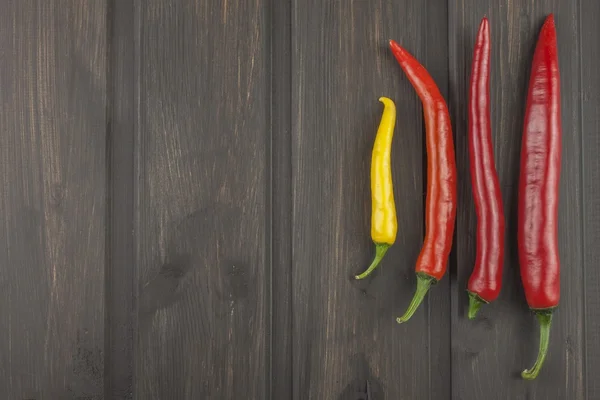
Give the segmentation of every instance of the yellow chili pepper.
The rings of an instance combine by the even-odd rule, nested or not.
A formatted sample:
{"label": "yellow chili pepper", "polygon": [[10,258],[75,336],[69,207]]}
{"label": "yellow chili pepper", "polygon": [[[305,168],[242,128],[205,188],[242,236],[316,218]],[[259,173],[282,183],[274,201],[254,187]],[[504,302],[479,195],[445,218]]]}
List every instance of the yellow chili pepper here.
{"label": "yellow chili pepper", "polygon": [[394,102],[390,98],[382,97],[378,100],[384,104],[384,110],[373,147],[371,165],[371,185],[372,205],[371,228],[371,236],[376,248],[376,255],[368,269],[359,275],[355,275],[355,279],[363,279],[375,270],[391,245],[395,242],[397,231],[397,222],[393,190],[390,155],[396,117],[396,110]]}

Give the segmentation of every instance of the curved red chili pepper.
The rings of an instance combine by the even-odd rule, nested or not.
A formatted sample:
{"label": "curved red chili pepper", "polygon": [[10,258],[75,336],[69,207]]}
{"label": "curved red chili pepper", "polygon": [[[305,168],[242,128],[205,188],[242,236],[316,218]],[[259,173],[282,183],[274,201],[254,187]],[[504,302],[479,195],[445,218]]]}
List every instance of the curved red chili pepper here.
{"label": "curved red chili pepper", "polygon": [[426,131],[427,167],[426,228],[426,233],[423,246],[416,263],[417,290],[405,314],[396,320],[400,323],[407,321],[414,313],[423,300],[431,285],[437,283],[445,274],[449,254],[451,250],[456,212],[456,167],[451,122],[446,103],[433,79],[423,66],[409,53],[394,41],[390,39],[390,45],[392,52],[422,101]]}
{"label": "curved red chili pepper", "polygon": [[504,216],[501,192],[495,164],[491,135],[489,83],[490,69],[490,30],[487,18],[483,18],[480,25],[474,49],[470,82],[469,107],[469,123],[468,138],[472,189],[477,219],[477,245],[475,265],[468,283],[468,290],[470,301],[468,317],[473,319],[481,305],[494,301],[498,296],[501,289],[504,252]]}
{"label": "curved red chili pepper", "polygon": [[540,345],[537,360],[532,369],[523,371],[522,377],[526,379],[534,379],[538,374],[542,366],[548,349],[549,335],[553,309],[558,306],[560,295],[560,264],[557,239],[557,226],[559,191],[559,182],[561,163],[561,117],[559,68],[554,17],[550,14],[541,29],[534,53],[530,77],[522,143],[518,207],[518,250],[521,276],[528,305],[535,312],[540,324]]}

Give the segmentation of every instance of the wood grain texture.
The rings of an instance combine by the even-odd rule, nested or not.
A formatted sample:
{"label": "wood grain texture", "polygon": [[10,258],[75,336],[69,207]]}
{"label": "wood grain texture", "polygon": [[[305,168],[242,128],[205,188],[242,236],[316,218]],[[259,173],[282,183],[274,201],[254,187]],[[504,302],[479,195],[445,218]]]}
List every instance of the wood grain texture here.
{"label": "wood grain texture", "polygon": [[271,258],[270,269],[271,281],[271,358],[272,362],[270,374],[271,381],[270,400],[290,399],[293,384],[292,365],[292,319],[293,313],[292,302],[292,188],[291,133],[291,100],[292,92],[291,61],[292,57],[291,34],[291,0],[277,0],[270,3],[269,21],[271,26],[270,36],[271,78],[271,126],[269,156],[272,183],[270,196],[271,202],[271,239],[269,245]]}
{"label": "wood grain texture", "polygon": [[[583,364],[583,312],[581,292],[583,275],[582,258],[581,158],[580,99],[578,92],[580,83],[580,63],[578,55],[578,6],[576,2],[548,1],[529,1],[504,3],[458,0],[450,2],[449,20],[451,87],[456,135],[457,156],[460,179],[456,245],[457,277],[452,289],[452,354],[453,399],[546,399],[550,398],[579,399],[584,397]],[[559,238],[561,265],[561,301],[553,322],[549,354],[542,372],[535,382],[524,382],[519,375],[521,370],[533,364],[537,352],[539,333],[537,322],[527,306],[520,280],[516,238],[517,198],[521,139],[530,65],[539,30],[545,17],[550,11],[555,14],[558,39],[562,97],[563,159],[560,188],[559,225]],[[475,231],[476,221],[470,184],[467,147],[467,94],[473,46],[479,23],[484,14],[490,19],[492,43],[491,102],[494,149],[503,197],[506,225],[505,271],[502,291],[497,301],[484,307],[475,321],[467,320],[468,299],[465,291],[475,258]]]}
{"label": "wood grain texture", "polygon": [[582,165],[583,231],[583,289],[579,296],[584,303],[585,349],[585,384],[587,399],[600,399],[600,381],[596,378],[600,367],[600,304],[600,237],[600,159],[598,155],[600,151],[600,77],[597,72],[600,61],[600,26],[597,20],[600,13],[600,2],[580,0],[580,31],[581,83],[580,87],[582,132],[581,142],[582,150]]}
{"label": "wood grain texture", "polygon": [[[414,265],[423,241],[423,127],[420,101],[388,49],[388,39],[394,38],[430,65],[435,65],[437,76],[444,75],[445,53],[425,52],[428,24],[444,24],[445,15],[437,14],[441,21],[429,19],[423,4],[409,1],[334,2],[314,1],[294,1],[292,13],[292,143],[293,235],[293,399],[356,399],[369,378],[375,399],[403,399],[422,398],[446,385],[437,375],[449,374],[448,364],[432,365],[439,356],[430,354],[438,327],[449,323],[432,318],[436,313],[428,313],[429,298],[408,324],[398,325],[394,319],[406,309],[415,289]],[[369,168],[373,141],[382,111],[379,96],[388,96],[396,102],[399,116],[391,154],[399,227],[397,240],[374,275],[364,282],[354,282],[351,276],[365,268],[373,255],[374,247],[370,239],[370,206]],[[445,8],[443,1],[428,4]],[[443,292],[446,287],[442,285],[432,290]],[[445,39],[441,30],[438,41]]]}
{"label": "wood grain texture", "polygon": [[2,188],[0,199],[0,317],[3,334],[0,343],[0,399],[102,399],[103,395],[105,205],[106,43],[106,1],[52,0],[44,1],[16,0],[0,2],[0,181]]}
{"label": "wood grain texture", "polygon": [[[490,0],[363,1],[287,0],[0,0],[0,301],[0,399],[30,400],[171,399],[363,400],[366,380],[371,382],[374,400],[599,399],[600,342],[600,184],[600,78],[597,73],[600,58],[600,1],[527,0],[499,2]],[[516,237],[517,196],[522,128],[531,59],[541,24],[550,11],[556,16],[561,74],[563,137],[560,210],[561,303],[554,317],[549,355],[537,382],[523,382],[518,373],[533,363],[538,345],[538,324],[527,306],[520,281]],[[403,45],[428,68],[448,102],[452,118],[459,176],[459,202],[456,233],[448,273],[409,322],[399,326],[394,320],[407,306],[415,290],[414,265],[423,241],[426,161],[421,102],[387,47],[390,37]],[[492,133],[507,222],[504,285],[498,301],[484,307],[475,321],[468,321],[466,286],[475,258],[475,220],[467,152],[467,91],[475,34],[484,14],[490,19],[492,38]],[[398,114],[391,157],[399,224],[398,239],[372,277],[359,283],[350,277],[371,262],[369,168],[373,141],[382,112],[379,96],[393,98]]]}
{"label": "wood grain texture", "polygon": [[269,180],[267,145],[270,139],[268,120],[268,62],[266,10],[264,1],[210,1],[206,0],[169,2],[153,0],[138,3],[140,60],[136,134],[139,147],[136,230],[137,234],[137,275],[140,285],[135,384],[135,399],[264,399],[268,396],[270,310],[266,245],[268,239],[267,202]]}
{"label": "wood grain texture", "polygon": [[106,289],[105,388],[105,398],[117,400],[133,399],[133,347],[136,322],[134,300],[137,284],[134,277],[135,249],[134,221],[135,209],[134,201],[135,193],[134,163],[135,129],[135,89],[137,80],[136,63],[140,59],[136,56],[135,33],[135,2],[112,0],[108,7],[109,25],[108,23],[109,47],[108,94],[110,101],[108,109],[107,136],[107,167],[108,187]]}
{"label": "wood grain texture", "polygon": [[[455,263],[455,243],[453,243],[453,249],[450,254],[446,276],[428,294],[429,327],[427,328],[428,338],[427,348],[430,359],[429,375],[430,383],[427,393],[429,400],[446,399],[450,398],[452,385],[451,378],[451,316],[450,290],[451,283],[454,279]],[[452,106],[449,102],[449,90],[448,49],[447,40],[441,40],[445,37],[439,33],[448,30],[448,5],[447,1],[428,0],[426,6],[426,27],[436,26],[436,29],[426,29],[424,36],[426,40],[423,64],[432,76],[439,88],[447,103],[450,111]],[[423,157],[422,182],[423,194],[427,189],[426,153]],[[422,130],[423,151],[425,154],[425,131],[423,125]],[[425,394],[415,396],[415,398],[425,398]],[[425,196],[423,196],[423,212],[425,209]]]}

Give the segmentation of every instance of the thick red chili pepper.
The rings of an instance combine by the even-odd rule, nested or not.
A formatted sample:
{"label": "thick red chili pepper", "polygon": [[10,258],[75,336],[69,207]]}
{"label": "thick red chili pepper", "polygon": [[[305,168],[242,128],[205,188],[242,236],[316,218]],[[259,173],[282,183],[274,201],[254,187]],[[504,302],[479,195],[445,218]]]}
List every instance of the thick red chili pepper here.
{"label": "thick red chili pepper", "polygon": [[553,309],[558,306],[560,295],[560,264],[557,239],[557,227],[560,170],[561,166],[561,116],[559,68],[554,17],[550,14],[541,29],[533,57],[525,116],[521,155],[518,208],[518,250],[521,276],[528,305],[535,312],[540,324],[540,341],[538,357],[532,369],[523,371],[522,378],[533,379],[538,375],[547,353]]}
{"label": "thick red chili pepper", "polygon": [[469,101],[469,121],[468,138],[472,189],[477,219],[477,245],[475,265],[468,283],[468,292],[470,300],[468,316],[473,319],[481,305],[494,301],[498,296],[501,288],[504,253],[504,218],[501,192],[495,164],[491,135],[489,83],[490,69],[490,30],[487,18],[482,18],[475,45],[471,71]]}
{"label": "thick red chili pepper", "polygon": [[431,285],[437,283],[445,273],[452,244],[456,210],[456,167],[451,122],[446,103],[433,79],[423,66],[410,54],[394,41],[390,39],[390,47],[395,57],[422,101],[426,131],[427,165],[426,232],[423,246],[416,263],[417,290],[405,314],[396,320],[400,323],[407,321],[414,313],[423,300]]}

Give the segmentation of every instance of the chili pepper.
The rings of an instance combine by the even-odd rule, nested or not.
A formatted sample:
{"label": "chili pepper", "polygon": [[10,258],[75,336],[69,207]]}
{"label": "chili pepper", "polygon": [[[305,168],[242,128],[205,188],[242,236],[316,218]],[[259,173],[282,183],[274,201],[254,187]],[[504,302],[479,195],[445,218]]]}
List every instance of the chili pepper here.
{"label": "chili pepper", "polygon": [[518,204],[518,251],[521,277],[528,305],[534,311],[540,324],[540,340],[538,356],[533,368],[522,371],[523,379],[535,379],[543,364],[548,350],[549,336],[553,310],[558,306],[560,295],[560,262],[557,242],[559,186],[561,162],[561,117],[559,68],[554,17],[550,14],[541,28],[533,57],[524,122],[524,131],[522,141]]}
{"label": "chili pepper", "polygon": [[382,97],[378,100],[383,103],[384,109],[372,151],[371,174],[372,211],[371,220],[371,236],[376,248],[376,255],[368,269],[359,275],[355,275],[355,279],[363,279],[375,270],[391,245],[395,242],[397,231],[397,221],[393,191],[390,155],[396,117],[396,110],[394,102],[390,98]]}
{"label": "chili pepper", "polygon": [[396,320],[400,323],[407,321],[414,313],[423,300],[431,285],[437,283],[445,273],[452,244],[456,210],[456,169],[451,122],[446,103],[433,79],[423,66],[410,54],[394,41],[390,39],[390,47],[395,57],[417,93],[423,105],[426,133],[427,163],[426,232],[423,246],[416,263],[417,287],[415,294],[405,314]]}
{"label": "chili pepper", "polygon": [[468,317],[472,320],[482,305],[493,301],[497,298],[501,289],[504,252],[504,219],[502,199],[494,158],[491,135],[489,85],[490,67],[490,30],[487,18],[483,18],[480,25],[474,49],[470,82],[469,109],[469,128],[468,133],[469,141],[470,171],[473,195],[477,219],[477,245],[475,265],[468,283],[469,305]]}

